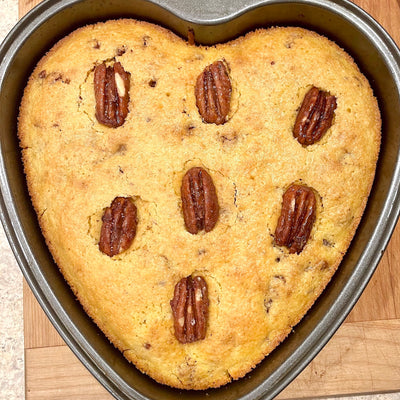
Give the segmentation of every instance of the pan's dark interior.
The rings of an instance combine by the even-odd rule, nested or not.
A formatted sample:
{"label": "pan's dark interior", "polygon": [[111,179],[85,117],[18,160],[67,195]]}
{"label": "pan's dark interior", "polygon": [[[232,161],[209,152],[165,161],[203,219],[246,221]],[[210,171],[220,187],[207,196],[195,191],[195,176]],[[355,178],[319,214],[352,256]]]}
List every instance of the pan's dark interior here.
{"label": "pan's dark interior", "polygon": [[[212,400],[254,399],[274,395],[282,382],[287,382],[295,376],[289,367],[286,372],[277,372],[284,362],[300,350],[307,351],[306,339],[313,335],[314,328],[320,323],[351,281],[355,287],[369,277],[372,269],[359,261],[371,241],[371,233],[375,230],[387,198],[398,158],[400,143],[400,105],[399,90],[394,81],[389,67],[382,56],[381,50],[361,31],[340,15],[314,5],[297,3],[273,2],[248,11],[230,20],[214,25],[201,25],[178,18],[161,7],[143,0],[111,0],[105,1],[88,0],[82,1],[58,3],[56,15],[46,17],[41,25],[33,30],[31,24],[43,10],[50,8],[52,2],[46,1],[23,21],[17,30],[10,35],[9,42],[17,46],[12,52],[6,46],[0,56],[3,64],[7,63],[0,96],[1,156],[5,168],[1,173],[6,184],[2,189],[3,221],[22,269],[33,290],[60,332],[87,366],[116,397],[136,399],[144,398],[165,400],[206,398]],[[37,61],[56,41],[79,26],[96,21],[119,17],[133,17],[158,23],[185,37],[189,28],[193,28],[197,43],[209,44],[226,41],[255,28],[279,25],[298,25],[315,30],[334,40],[353,56],[362,70],[370,80],[380,104],[383,123],[383,141],[376,179],[364,217],[349,251],[331,283],[312,309],[285,342],[245,378],[221,388],[202,392],[188,392],[175,390],[155,383],[132,367],[101,333],[84,312],[63,279],[52,259],[41,235],[36,216],[31,205],[23,173],[17,137],[17,122],[19,102],[28,77]],[[384,243],[390,232],[386,230],[378,233]],[[353,300],[351,292],[345,292],[349,302]],[[316,338],[317,342],[325,338]]]}

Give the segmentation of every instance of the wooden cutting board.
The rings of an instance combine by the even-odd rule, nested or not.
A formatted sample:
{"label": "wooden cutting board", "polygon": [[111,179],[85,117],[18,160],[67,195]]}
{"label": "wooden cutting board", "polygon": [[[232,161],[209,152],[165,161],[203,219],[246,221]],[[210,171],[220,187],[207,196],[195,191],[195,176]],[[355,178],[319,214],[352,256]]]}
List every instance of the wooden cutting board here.
{"label": "wooden cutting board", "polygon": [[[321,352],[301,374],[277,397],[281,399],[295,399],[348,394],[375,393],[393,391],[400,391],[400,269],[400,223],[399,223],[374,276],[357,304],[342,326]],[[26,283],[24,281],[24,318],[26,393],[26,400],[66,400],[70,399],[111,400],[112,397],[85,368],[66,345],[46,317]],[[356,3],[368,12],[386,28],[386,29],[400,46],[400,0],[357,0]],[[41,0],[19,0],[19,12],[20,18]]]}

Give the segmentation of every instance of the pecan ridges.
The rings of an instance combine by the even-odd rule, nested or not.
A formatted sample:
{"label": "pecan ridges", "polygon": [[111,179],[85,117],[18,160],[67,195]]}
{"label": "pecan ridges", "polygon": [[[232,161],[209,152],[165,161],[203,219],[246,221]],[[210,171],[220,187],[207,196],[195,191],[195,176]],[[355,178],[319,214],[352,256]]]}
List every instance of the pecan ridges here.
{"label": "pecan ridges", "polygon": [[215,226],[219,216],[219,205],[215,187],[211,177],[202,167],[194,167],[187,171],[182,180],[181,193],[183,215],[186,228],[189,233],[196,234],[203,229],[207,232],[211,231]]}
{"label": "pecan ridges", "polygon": [[128,107],[129,103],[130,73],[125,71],[120,62],[116,62],[113,66],[106,67],[105,62],[95,67],[94,74],[94,85],[96,108],[95,116],[100,123],[109,127],[115,128],[120,126],[124,123],[129,111]]}
{"label": "pecan ridges", "polygon": [[174,291],[174,296],[170,303],[173,315],[175,336],[179,342],[184,344],[193,342],[204,339],[206,335],[209,303],[208,296],[208,290],[206,282],[203,277],[199,276],[193,277],[189,276],[180,280],[176,285]]}
{"label": "pecan ridges", "polygon": [[212,64],[207,66],[197,78],[195,90],[196,104],[203,121],[207,123],[214,123],[218,125],[226,122],[229,114],[232,88],[230,78],[224,62],[220,61],[217,61]]}
{"label": "pecan ridges", "polygon": [[320,140],[327,130],[331,127],[335,110],[337,105],[335,96],[331,95],[327,92],[320,90],[313,86],[307,93],[304,99],[297,116],[293,130],[293,134],[300,144],[305,145],[310,145]]}
{"label": "pecan ridges", "polygon": [[289,252],[298,254],[302,251],[308,240],[316,217],[316,199],[313,190],[307,186],[292,184],[283,195],[283,199],[281,212],[275,233],[275,243],[280,246],[286,246],[289,250]]}
{"label": "pecan ridges", "polygon": [[111,257],[120,253],[129,248],[136,234],[137,224],[137,208],[130,198],[116,197],[111,204],[111,206],[106,208],[102,218],[102,224],[100,236],[99,247],[100,251]]}

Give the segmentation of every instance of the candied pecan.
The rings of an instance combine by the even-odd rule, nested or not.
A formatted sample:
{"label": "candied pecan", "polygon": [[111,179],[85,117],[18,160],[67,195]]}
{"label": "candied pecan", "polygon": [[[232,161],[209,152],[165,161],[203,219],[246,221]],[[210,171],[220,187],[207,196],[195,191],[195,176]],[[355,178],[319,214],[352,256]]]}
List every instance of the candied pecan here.
{"label": "candied pecan", "polygon": [[186,228],[189,233],[196,234],[203,229],[207,232],[211,231],[214,227],[219,217],[219,205],[215,187],[211,177],[202,167],[194,167],[187,171],[182,180],[181,194],[183,214]]}
{"label": "candied pecan", "polygon": [[283,195],[282,208],[275,233],[275,243],[279,246],[286,246],[290,253],[295,253],[299,254],[303,249],[307,242],[315,220],[316,210],[316,200],[315,195],[312,189],[306,186],[296,184],[292,184]]}
{"label": "candied pecan", "polygon": [[98,121],[106,126],[115,128],[120,126],[124,123],[129,111],[128,107],[129,103],[130,73],[125,71],[120,62],[116,62],[113,66],[106,67],[105,63],[96,66],[94,73],[94,86],[96,106],[96,111],[95,115]]}
{"label": "candied pecan", "polygon": [[225,63],[221,61],[217,61],[206,67],[202,73],[198,76],[195,89],[196,104],[200,114],[204,122],[209,123],[222,124],[226,122],[229,114],[232,88],[231,83]]}
{"label": "candied pecan", "polygon": [[305,96],[302,104],[297,116],[293,130],[293,134],[300,144],[305,145],[310,145],[320,140],[327,130],[331,127],[335,109],[336,109],[336,97],[315,87],[312,87]]}
{"label": "candied pecan", "polygon": [[180,280],[176,285],[174,291],[174,296],[170,303],[174,320],[174,324],[175,336],[180,343],[189,343],[204,339],[206,335],[207,324],[209,303],[208,296],[208,290],[206,282],[203,277],[199,276],[193,277],[189,276]]}
{"label": "candied pecan", "polygon": [[137,209],[131,198],[116,197],[111,204],[111,206],[106,208],[102,218],[102,224],[99,245],[99,250],[111,257],[120,253],[129,248],[136,234],[137,224]]}

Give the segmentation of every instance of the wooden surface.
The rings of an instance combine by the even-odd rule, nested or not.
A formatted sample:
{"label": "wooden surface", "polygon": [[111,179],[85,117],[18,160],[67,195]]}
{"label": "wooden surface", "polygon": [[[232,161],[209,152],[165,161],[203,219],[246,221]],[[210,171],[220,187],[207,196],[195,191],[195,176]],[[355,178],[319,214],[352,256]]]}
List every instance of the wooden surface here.
{"label": "wooden surface", "polygon": [[[342,326],[317,357],[311,363],[278,397],[282,399],[294,399],[347,394],[374,393],[400,390],[400,224],[398,224],[390,243],[371,281],[357,304]],[[25,282],[24,287],[24,322],[25,344],[26,400],[65,400],[69,399],[112,400],[111,396],[91,375],[68,348],[47,319]],[[368,12],[385,27],[399,45],[400,43],[400,0],[358,0],[354,2]],[[20,17],[40,1],[37,0],[19,0]]]}

